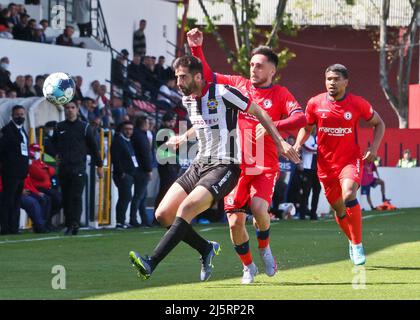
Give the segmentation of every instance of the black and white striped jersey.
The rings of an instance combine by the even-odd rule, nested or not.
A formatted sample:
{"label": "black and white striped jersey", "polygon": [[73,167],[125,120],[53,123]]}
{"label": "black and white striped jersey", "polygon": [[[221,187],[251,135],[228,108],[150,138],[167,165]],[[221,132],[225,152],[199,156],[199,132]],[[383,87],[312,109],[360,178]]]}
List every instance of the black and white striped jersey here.
{"label": "black and white striped jersey", "polygon": [[192,125],[195,130],[198,141],[198,152],[195,161],[207,163],[215,163],[219,162],[240,164],[241,160],[241,148],[237,131],[237,121],[239,111],[247,111],[252,101],[243,95],[239,90],[231,86],[211,83],[206,86],[201,97],[183,96],[183,104],[187,109]]}

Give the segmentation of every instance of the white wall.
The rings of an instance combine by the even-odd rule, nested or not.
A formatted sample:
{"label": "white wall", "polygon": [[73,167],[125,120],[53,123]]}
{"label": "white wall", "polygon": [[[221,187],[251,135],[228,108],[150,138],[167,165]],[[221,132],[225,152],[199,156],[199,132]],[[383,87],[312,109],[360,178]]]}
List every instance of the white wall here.
{"label": "white wall", "polygon": [[[391,167],[378,167],[380,178],[385,181],[385,186],[386,196],[391,199],[391,203],[398,208],[420,207],[420,167],[408,169],[395,168]],[[373,205],[376,206],[382,204],[381,192],[380,191],[380,185],[375,188],[371,188],[371,197]],[[329,212],[329,206],[322,189],[318,209],[318,213],[325,213]],[[369,211],[370,209],[365,196],[360,196],[360,189],[358,197],[361,207]]]}
{"label": "white wall", "polygon": [[[104,84],[106,79],[110,80],[111,57],[109,52],[60,46],[57,45],[45,44],[16,40],[0,39],[0,57],[9,56],[11,77],[12,81],[15,81],[16,76],[30,74],[35,78],[35,75],[56,72],[66,72],[73,76],[80,75],[84,78],[83,87],[84,92],[88,89],[89,83],[94,80],[98,80]],[[91,66],[87,64],[89,54],[91,57]]]}
{"label": "white wall", "polygon": [[[130,53],[130,60],[132,57],[132,40],[133,32],[138,29],[139,22],[142,18],[148,22],[145,30],[147,55],[157,56],[162,55],[166,57],[166,61],[169,65],[173,58],[167,51],[170,51],[173,55],[176,49],[165,42],[168,40],[176,44],[177,22],[177,9],[175,4],[159,0],[125,0],[121,1],[109,0],[101,0],[101,4],[103,11],[112,46],[119,51],[126,48]],[[164,28],[166,28],[166,35],[164,35]]]}

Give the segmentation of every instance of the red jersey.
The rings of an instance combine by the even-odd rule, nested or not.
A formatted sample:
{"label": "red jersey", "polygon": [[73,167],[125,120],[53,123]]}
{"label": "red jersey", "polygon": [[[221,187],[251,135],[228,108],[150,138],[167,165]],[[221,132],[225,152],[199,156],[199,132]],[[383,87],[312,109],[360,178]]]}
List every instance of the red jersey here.
{"label": "red jersey", "polygon": [[[229,85],[237,88],[246,96],[250,98],[267,112],[273,121],[277,121],[290,116],[296,112],[303,112],[295,97],[286,88],[276,84],[265,87],[254,87],[249,79],[239,76],[232,76],[216,74],[216,82]],[[278,165],[278,155],[276,145],[274,141],[270,135],[265,135],[264,140],[263,153],[262,146],[257,146],[255,136],[255,128],[261,122],[254,116],[244,112],[240,112],[238,118],[238,126],[240,130],[240,138],[242,149],[242,169],[247,168],[259,168],[254,174],[259,174],[263,172],[274,172],[279,170]]]}
{"label": "red jersey", "polygon": [[339,175],[341,170],[347,165],[361,159],[361,151],[357,141],[357,129],[360,117],[368,121],[373,118],[374,112],[372,106],[365,100],[361,97],[348,93],[340,101],[330,101],[327,93],[322,93],[310,99],[307,105],[306,112],[307,123],[310,125],[315,124],[318,130],[317,136],[318,150],[318,174],[320,179]]}

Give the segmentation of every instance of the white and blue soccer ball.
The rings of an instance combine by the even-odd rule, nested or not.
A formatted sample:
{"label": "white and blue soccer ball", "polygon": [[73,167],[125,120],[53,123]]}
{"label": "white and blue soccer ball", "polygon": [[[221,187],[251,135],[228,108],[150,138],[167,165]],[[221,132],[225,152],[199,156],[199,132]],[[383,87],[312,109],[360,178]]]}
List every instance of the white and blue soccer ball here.
{"label": "white and blue soccer ball", "polygon": [[43,87],[43,93],[45,98],[50,102],[56,105],[63,105],[69,102],[73,99],[75,92],[75,83],[69,74],[61,72],[57,72],[49,75],[45,80]]}

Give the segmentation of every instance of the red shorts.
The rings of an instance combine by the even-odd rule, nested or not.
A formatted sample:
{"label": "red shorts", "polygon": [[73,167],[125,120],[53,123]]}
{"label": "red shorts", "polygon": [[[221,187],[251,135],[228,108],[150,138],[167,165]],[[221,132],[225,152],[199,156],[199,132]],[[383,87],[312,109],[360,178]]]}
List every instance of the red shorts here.
{"label": "red shorts", "polygon": [[361,182],[362,172],[362,168],[360,165],[361,161],[359,158],[355,163],[345,166],[340,172],[338,176],[334,175],[330,175],[326,178],[321,178],[320,181],[324,188],[326,197],[328,201],[331,205],[338,201],[342,196],[342,190],[341,185],[344,179],[350,179],[357,183],[360,188]]}
{"label": "red shorts", "polygon": [[279,172],[273,172],[263,173],[259,175],[247,175],[242,171],[237,184],[230,194],[225,197],[224,202],[224,207],[226,212],[232,212],[239,211],[249,205],[251,198],[258,197],[264,199],[270,206],[275,185],[279,176]]}

